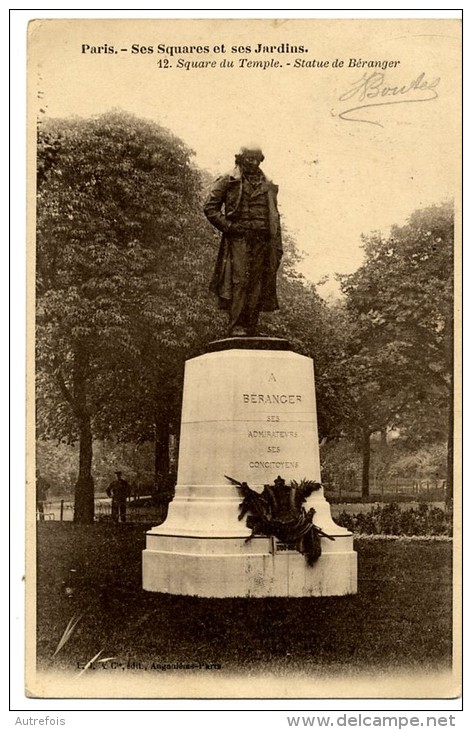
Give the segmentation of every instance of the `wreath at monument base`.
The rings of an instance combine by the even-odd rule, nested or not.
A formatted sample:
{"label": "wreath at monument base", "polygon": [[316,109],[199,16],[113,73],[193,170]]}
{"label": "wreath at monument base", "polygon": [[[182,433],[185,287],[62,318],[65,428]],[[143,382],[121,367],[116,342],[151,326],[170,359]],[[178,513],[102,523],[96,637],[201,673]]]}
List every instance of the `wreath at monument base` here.
{"label": "wreath at monument base", "polygon": [[321,537],[334,538],[328,535],[315,525],[312,520],[316,509],[310,508],[307,513],[303,505],[309,495],[320,489],[322,485],[316,481],[302,480],[299,485],[295,480],[287,484],[281,476],[276,477],[273,485],[265,485],[261,494],[249,487],[246,482],[240,482],[225,475],[227,479],[240,488],[243,495],[243,499],[240,505],[240,521],[247,514],[246,526],[252,530],[248,540],[257,535],[273,536],[282,542],[291,545],[306,557],[307,564],[313,566],[321,555]]}

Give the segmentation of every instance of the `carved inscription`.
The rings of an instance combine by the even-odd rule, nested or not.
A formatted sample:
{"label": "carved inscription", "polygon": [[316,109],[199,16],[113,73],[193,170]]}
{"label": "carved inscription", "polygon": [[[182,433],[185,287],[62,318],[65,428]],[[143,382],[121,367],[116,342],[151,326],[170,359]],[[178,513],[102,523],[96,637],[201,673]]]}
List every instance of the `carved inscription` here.
{"label": "carved inscription", "polygon": [[250,461],[249,464],[250,468],[257,469],[263,468],[264,469],[285,469],[298,468],[298,461]]}
{"label": "carved inscription", "polygon": [[[262,428],[248,429],[247,438],[253,442],[260,443],[260,459],[250,461],[248,467],[252,470],[273,470],[284,471],[298,468],[299,464],[290,453],[290,447],[294,440],[299,439],[299,433],[287,424],[288,428],[283,427],[284,415],[291,413],[284,408],[275,413],[261,413],[261,417],[269,424],[274,424],[272,428],[268,425],[267,429]],[[302,395],[294,393],[242,393],[242,400],[245,405],[266,406],[286,406],[302,404]],[[271,373],[269,381],[276,381],[275,374]],[[265,460],[270,457],[279,459],[277,461]]]}
{"label": "carved inscription", "polygon": [[302,396],[297,394],[262,394],[250,393],[252,394],[245,393],[243,396],[243,403],[260,404],[294,404],[302,402]]}
{"label": "carved inscription", "polygon": [[248,430],[248,438],[260,438],[264,439],[266,438],[273,439],[280,438],[298,438],[298,431],[284,431],[252,430]]}

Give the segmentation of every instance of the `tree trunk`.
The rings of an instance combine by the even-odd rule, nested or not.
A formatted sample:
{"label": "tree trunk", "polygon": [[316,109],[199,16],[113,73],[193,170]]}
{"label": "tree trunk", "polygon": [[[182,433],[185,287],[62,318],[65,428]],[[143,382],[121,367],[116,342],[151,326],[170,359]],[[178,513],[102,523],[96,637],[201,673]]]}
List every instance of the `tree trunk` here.
{"label": "tree trunk", "polygon": [[79,428],[79,474],[75,488],[74,521],[81,524],[91,524],[94,520],[94,484],[92,472],[93,440],[92,436],[90,412],[87,406],[87,400],[86,387],[88,371],[89,357],[85,348],[80,347],[75,351],[73,378],[73,388],[74,408]]}
{"label": "tree trunk", "polygon": [[371,454],[370,443],[370,438],[371,434],[370,431],[364,431],[362,441],[362,497],[364,498],[369,496],[370,486],[370,458]]}
{"label": "tree trunk", "polygon": [[75,488],[74,522],[85,524],[92,524],[94,520],[94,482],[91,471],[92,464],[93,448],[92,434],[90,421],[90,417],[87,413],[80,421],[79,430],[79,473]]}
{"label": "tree trunk", "polygon": [[380,432],[380,442],[383,448],[387,446],[387,426],[386,426],[382,428]]}

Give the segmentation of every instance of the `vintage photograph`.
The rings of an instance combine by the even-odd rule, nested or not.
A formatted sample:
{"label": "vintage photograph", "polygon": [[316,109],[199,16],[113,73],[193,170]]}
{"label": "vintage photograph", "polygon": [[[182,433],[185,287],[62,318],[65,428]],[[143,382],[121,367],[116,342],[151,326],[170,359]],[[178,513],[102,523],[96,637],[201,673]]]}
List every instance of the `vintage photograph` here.
{"label": "vintage photograph", "polygon": [[320,698],[450,699],[461,695],[461,371],[461,22],[457,18],[275,19],[36,19],[28,24],[28,387],[26,696],[33,698]]}

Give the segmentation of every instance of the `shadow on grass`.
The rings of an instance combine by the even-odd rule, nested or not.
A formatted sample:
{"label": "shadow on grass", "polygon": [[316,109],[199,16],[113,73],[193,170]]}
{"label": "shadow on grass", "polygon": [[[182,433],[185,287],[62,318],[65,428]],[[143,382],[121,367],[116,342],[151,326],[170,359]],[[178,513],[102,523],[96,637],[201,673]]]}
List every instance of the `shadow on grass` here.
{"label": "shadow on grass", "polygon": [[[364,669],[448,668],[451,660],[451,618],[452,614],[451,561],[451,542],[358,541],[356,547],[359,558],[359,593],[355,596],[320,598],[213,599],[148,593],[141,588],[141,553],[145,545],[146,525],[106,525],[79,526],[72,523],[38,523],[37,643],[38,667],[80,670],[99,650],[134,669],[153,663],[199,662],[217,664],[228,671],[257,672],[263,664],[266,672],[302,671],[306,673],[323,668],[355,673]],[[81,618],[68,642],[53,659],[53,654],[70,619],[81,614]]]}

